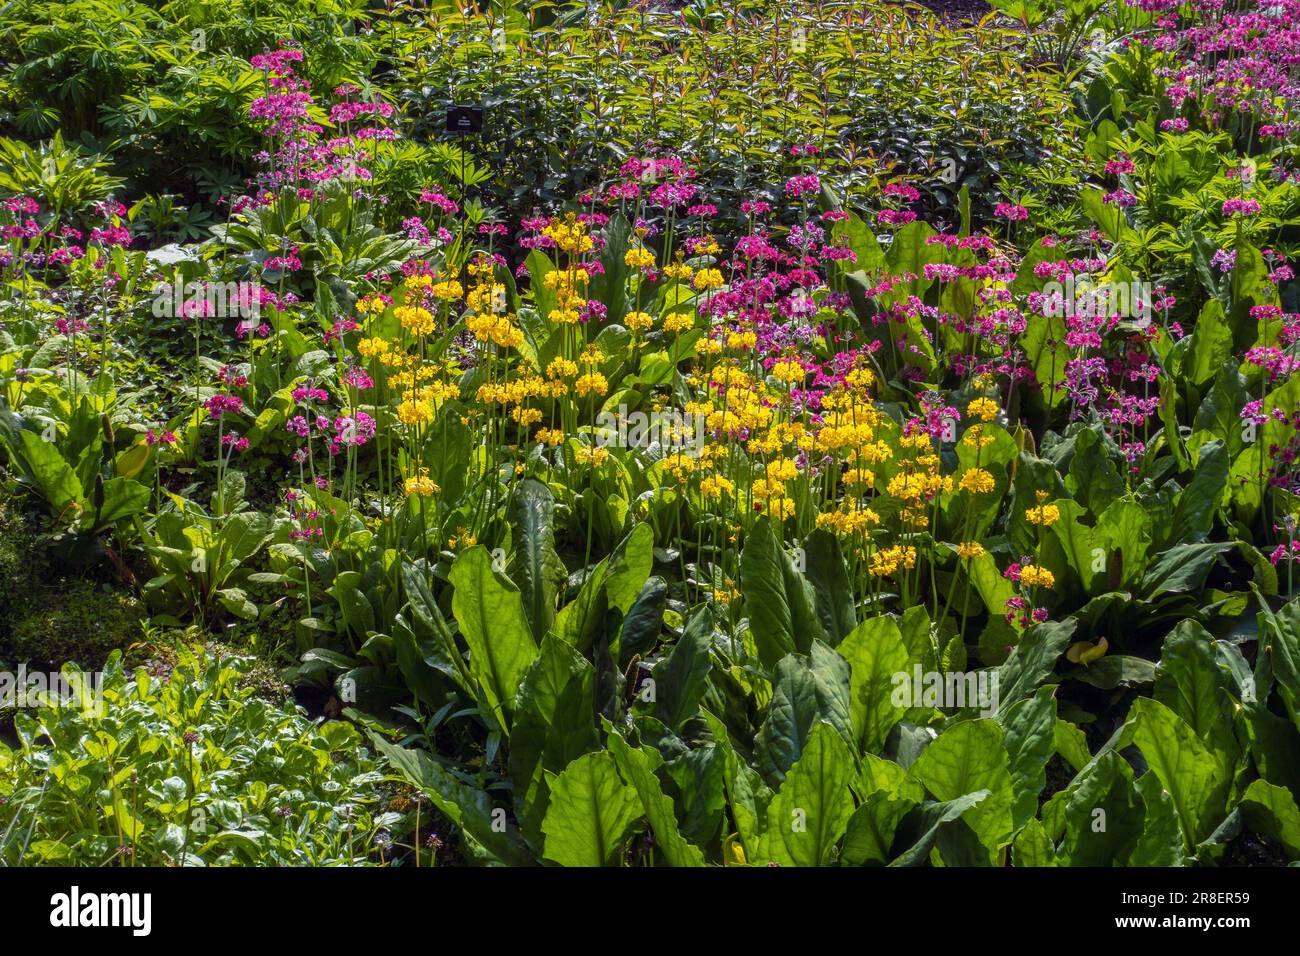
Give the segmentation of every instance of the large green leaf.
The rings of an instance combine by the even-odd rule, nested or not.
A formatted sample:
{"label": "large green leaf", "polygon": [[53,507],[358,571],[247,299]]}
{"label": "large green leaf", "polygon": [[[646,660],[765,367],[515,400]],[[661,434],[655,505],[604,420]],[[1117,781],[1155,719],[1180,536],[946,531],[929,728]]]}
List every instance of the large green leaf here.
{"label": "large green leaf", "polygon": [[566,866],[600,867],[617,863],[619,853],[643,812],[638,793],[620,777],[613,755],[608,751],[598,751],[583,755],[572,762],[550,782],[551,800],[541,827],[545,835],[545,858]]}
{"label": "large green leaf", "polygon": [[510,569],[511,577],[519,588],[534,639],[540,641],[552,625],[556,611],[557,595],[567,576],[564,565],[555,549],[553,523],[554,500],[547,486],[531,478],[520,483],[513,498],[511,514],[517,548]]}
{"label": "large green leaf", "polygon": [[1033,693],[1041,682],[1052,672],[1057,662],[1066,649],[1077,626],[1075,621],[1068,619],[1036,625],[1027,630],[1010,656],[998,670],[999,707],[1005,707]]}
{"label": "large green leaf", "polygon": [[709,653],[713,636],[713,622],[710,610],[704,606],[691,618],[670,654],[656,665],[652,672],[655,690],[654,715],[670,729],[676,731],[687,720],[694,716],[707,689],[711,662]]}
{"label": "large green leaf", "polygon": [[1003,726],[1014,795],[1012,813],[1014,825],[1018,829],[1024,826],[1036,813],[1041,792],[1046,783],[1046,766],[1055,751],[1056,703],[1053,688],[1043,687],[1032,697],[1018,702],[999,714],[998,719]]}
{"label": "large green leaf", "polygon": [[896,705],[893,699],[897,675],[902,674],[904,679],[911,680],[909,669],[911,657],[898,625],[892,617],[878,616],[863,621],[839,644],[837,651],[848,661],[850,668],[850,702],[856,745],[859,753],[878,753],[890,730],[906,712],[906,707]]}
{"label": "large green leaf", "polygon": [[1290,791],[1262,780],[1256,780],[1247,789],[1241,801],[1241,810],[1246,821],[1252,830],[1270,837],[1282,844],[1290,861],[1300,860],[1300,813],[1294,797]]}
{"label": "large green leaf", "polygon": [[622,775],[637,792],[642,808],[654,834],[656,849],[672,867],[704,866],[704,859],[700,849],[687,841],[678,830],[673,801],[664,793],[654,771],[660,759],[654,751],[630,746],[619,733],[610,733],[607,738],[609,748]]}
{"label": "large green leaf", "polygon": [[819,722],[810,733],[800,758],[789,771],[768,809],[768,825],[764,842],[769,857],[784,865],[821,866],[827,863],[853,812],[853,806],[848,784],[853,774],[853,760],[847,744],[835,727]]}
{"label": "large green leaf", "polygon": [[853,630],[857,623],[853,589],[849,580],[847,568],[837,539],[824,529],[818,529],[805,541],[806,575],[815,592],[817,612],[830,644],[835,647]]}
{"label": "large green leaf", "polygon": [[986,789],[989,795],[965,819],[979,836],[992,862],[996,862],[1003,847],[1009,844],[1014,834],[1012,811],[1014,795],[1002,730],[994,720],[981,719],[963,722],[948,729],[924,750],[908,774],[940,801],[950,801]]}
{"label": "large green leaf", "polygon": [[755,740],[758,770],[770,785],[778,787],[788,771],[799,759],[812,728],[819,722],[826,722],[835,728],[847,742],[854,740],[850,695],[850,666],[836,651],[819,641],[814,641],[808,656],[794,654],[786,656],[777,665],[772,697],[767,714]]}
{"label": "large green leaf", "polygon": [[453,564],[449,576],[454,589],[452,605],[455,619],[470,650],[469,666],[483,699],[503,729],[508,729],[506,713],[512,705],[524,674],[536,655],[538,649],[528,624],[518,589],[493,571],[491,554],[482,546],[477,546],[462,553]]}
{"label": "large green leaf", "polygon": [[520,683],[515,703],[515,717],[511,737],[508,763],[517,815],[530,842],[540,843],[540,824],[547,808],[549,794],[545,772],[560,773],[573,759],[598,747],[593,704],[594,667],[554,634],[543,638],[540,651]]}
{"label": "large green leaf", "polygon": [[[992,795],[986,790],[980,790],[946,801],[929,801],[907,813],[899,823],[894,834],[895,843],[907,846],[906,850],[889,863],[893,867],[922,866],[929,860],[933,849],[946,836],[969,835],[974,841],[973,828],[968,821],[979,812],[979,807]],[[970,840],[958,839],[951,845],[962,848],[964,857]],[[977,866],[978,860],[967,858],[962,861]]]}
{"label": "large green leaf", "polygon": [[399,747],[370,731],[370,736],[377,749],[404,778],[427,795],[452,824],[460,828],[499,861],[508,865],[528,865],[534,862],[517,829],[508,823],[504,808],[495,808],[488,794],[465,784],[423,752]]}
{"label": "large green leaf", "polygon": [[1230,693],[1232,686],[1226,673],[1221,669],[1213,637],[1204,628],[1192,621],[1182,621],[1165,639],[1156,673],[1153,697],[1178,715],[1219,759],[1225,779],[1231,775],[1239,749],[1234,727],[1234,705]]}
{"label": "large green leaf", "polygon": [[1180,717],[1163,704],[1149,698],[1139,698],[1131,705],[1134,724],[1133,740],[1173,801],[1184,835],[1185,844],[1189,850],[1208,836],[1222,819],[1227,782],[1223,777],[1219,759],[1205,748],[1193,729]]}
{"label": "large green leaf", "polygon": [[814,589],[795,569],[768,517],[759,518],[747,536],[741,558],[740,579],[751,630],[762,662],[771,669],[785,656],[796,651],[807,652],[814,640],[825,640],[826,636],[817,613]]}

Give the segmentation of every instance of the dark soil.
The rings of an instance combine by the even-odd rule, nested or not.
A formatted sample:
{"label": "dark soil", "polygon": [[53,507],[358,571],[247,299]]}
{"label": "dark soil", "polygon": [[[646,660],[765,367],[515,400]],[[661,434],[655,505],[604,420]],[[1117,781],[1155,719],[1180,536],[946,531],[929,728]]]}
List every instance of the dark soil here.
{"label": "dark soil", "polygon": [[1287,866],[1287,857],[1281,846],[1275,841],[1265,836],[1248,832],[1244,832],[1230,843],[1224,856],[1220,862],[1221,866]]}
{"label": "dark soil", "polygon": [[908,0],[926,7],[945,19],[962,20],[977,20],[989,13],[991,8],[987,0]]}

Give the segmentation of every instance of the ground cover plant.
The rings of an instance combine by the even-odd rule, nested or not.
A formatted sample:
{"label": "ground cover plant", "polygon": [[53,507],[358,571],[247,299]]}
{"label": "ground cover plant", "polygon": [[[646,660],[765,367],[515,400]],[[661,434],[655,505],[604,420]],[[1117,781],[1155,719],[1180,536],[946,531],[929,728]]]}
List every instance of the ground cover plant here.
{"label": "ground cover plant", "polygon": [[[939,18],[918,6],[792,2],[442,8],[74,2],[135,35],[136,50],[74,27],[67,9],[5,7],[0,193],[0,859],[9,865],[1122,866],[1282,865],[1300,859],[1300,462],[1296,60],[1300,2],[994,0],[984,19]],[[481,109],[482,132],[447,134],[449,108]]]}

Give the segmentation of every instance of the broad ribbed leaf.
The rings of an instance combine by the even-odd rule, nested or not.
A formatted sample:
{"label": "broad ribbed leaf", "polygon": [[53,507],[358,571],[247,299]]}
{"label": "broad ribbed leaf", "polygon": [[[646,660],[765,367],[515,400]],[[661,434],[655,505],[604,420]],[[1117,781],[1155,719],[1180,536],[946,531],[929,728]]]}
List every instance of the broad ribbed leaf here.
{"label": "broad ribbed leaf", "polygon": [[620,773],[635,789],[655,837],[655,848],[670,865],[680,867],[704,865],[703,855],[699,848],[685,840],[678,829],[673,802],[663,791],[654,770],[661,758],[656,752],[629,746],[620,734],[612,733],[608,737],[609,752],[613,755]]}
{"label": "broad ribbed leaf", "polygon": [[490,553],[481,545],[462,553],[452,566],[449,577],[454,589],[452,604],[454,615],[470,651],[469,666],[483,699],[503,728],[507,730],[506,712],[512,705],[524,674],[536,655],[538,649],[528,625],[518,590],[493,572]]}
{"label": "broad ribbed leaf", "polygon": [[654,667],[652,677],[655,683],[655,700],[653,714],[671,730],[677,731],[683,722],[694,716],[707,689],[711,662],[709,654],[713,635],[713,621],[711,611],[704,606],[692,617],[669,655]]}
{"label": "broad ribbed leaf", "polygon": [[949,801],[983,790],[988,790],[988,796],[967,818],[994,862],[1002,847],[1010,842],[1014,832],[1012,815],[1013,791],[1002,729],[993,720],[981,719],[958,724],[948,729],[923,751],[908,773],[940,801]]}
{"label": "broad ribbed leaf", "polygon": [[906,708],[894,705],[895,675],[902,674],[911,681],[909,670],[911,658],[897,623],[892,617],[878,616],[863,621],[839,645],[837,650],[849,663],[851,672],[850,703],[856,743],[859,753],[878,753],[892,727],[906,712]]}
{"label": "broad ribbed leaf", "polygon": [[760,659],[767,668],[774,668],[783,657],[797,651],[806,653],[815,639],[825,640],[825,634],[815,610],[815,593],[812,587],[795,569],[769,519],[763,515],[755,524],[747,536],[741,558],[740,579],[751,631],[754,637]]}
{"label": "broad ribbed leaf", "polygon": [[568,574],[554,546],[553,514],[554,500],[547,486],[530,477],[518,486],[512,503],[511,518],[517,544],[509,574],[519,588],[534,639],[540,641],[552,625],[556,612],[557,594]]}
{"label": "broad ribbed leaf", "polygon": [[451,823],[460,828],[497,859],[506,865],[528,865],[534,862],[517,829],[507,823],[504,809],[494,807],[488,794],[468,786],[421,751],[406,749],[390,743],[373,732],[368,732],[375,746],[408,782],[426,794]]}
{"label": "broad ribbed leaf", "polygon": [[540,845],[540,824],[547,808],[549,794],[544,771],[559,773],[573,760],[598,746],[593,707],[593,666],[555,635],[547,635],[542,642],[540,652],[525,675],[517,693],[508,764],[516,809],[525,833],[529,840]]}
{"label": "broad ribbed leaf", "polygon": [[584,754],[569,764],[561,774],[550,782],[550,804],[542,824],[545,840],[545,858],[566,866],[598,867],[616,864],[621,849],[642,813],[642,806],[636,791],[621,779],[613,757],[607,750]]}
{"label": "broad ribbed leaf", "polygon": [[1134,722],[1133,740],[1173,801],[1189,850],[1207,837],[1221,820],[1226,787],[1218,759],[1207,750],[1192,728],[1168,707],[1152,699],[1140,698],[1133,702],[1131,718]]}
{"label": "broad ribbed leaf", "polygon": [[819,641],[813,643],[810,655],[788,655],[777,665],[772,699],[755,741],[759,771],[770,785],[779,786],[789,769],[799,760],[809,733],[818,722],[831,723],[846,741],[854,740],[850,701],[850,671],[848,663],[835,651]]}
{"label": "broad ribbed leaf", "polygon": [[811,731],[799,760],[791,769],[768,808],[768,825],[763,844],[770,858],[784,865],[819,866],[826,865],[854,810],[848,785],[853,773],[853,760],[847,744],[836,729],[825,723],[818,723]]}

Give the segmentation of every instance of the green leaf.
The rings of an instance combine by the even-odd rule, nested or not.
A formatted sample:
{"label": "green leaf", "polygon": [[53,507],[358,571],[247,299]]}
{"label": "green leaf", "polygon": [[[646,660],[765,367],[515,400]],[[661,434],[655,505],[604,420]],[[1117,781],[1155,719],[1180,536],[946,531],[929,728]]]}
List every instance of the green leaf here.
{"label": "green leaf", "polygon": [[1229,451],[1221,440],[1212,440],[1199,447],[1195,471],[1192,480],[1178,496],[1174,519],[1173,539],[1185,543],[1200,542],[1211,533],[1223,490],[1227,483],[1230,469]]}
{"label": "green leaf", "polygon": [[1300,811],[1290,790],[1257,779],[1247,789],[1241,801],[1240,808],[1248,826],[1255,832],[1268,836],[1282,844],[1290,861],[1300,860]]}
{"label": "green leaf", "polygon": [[564,565],[555,549],[553,523],[554,499],[548,487],[537,480],[529,478],[519,484],[512,502],[511,516],[517,547],[510,570],[512,578],[519,589],[534,638],[540,641],[552,625],[556,614],[557,595],[567,576]]}
{"label": "green leaf", "polygon": [[857,623],[853,592],[838,540],[825,529],[816,529],[805,543],[806,575],[815,592],[818,615],[831,646],[836,646],[853,630]]}
{"label": "green leaf", "polygon": [[846,830],[840,864],[847,866],[882,865],[888,863],[896,832],[902,820],[917,806],[917,802],[909,797],[886,790],[879,790],[869,794],[849,819]]}
{"label": "green leaf", "polygon": [[671,730],[676,731],[686,721],[694,716],[707,689],[711,663],[709,654],[713,636],[713,621],[709,607],[702,607],[690,620],[671,652],[652,669],[655,691],[654,716],[660,720]]}
{"label": "green leaf", "polygon": [[908,774],[940,801],[950,801],[981,791],[988,791],[988,796],[966,819],[988,852],[992,862],[996,862],[1002,848],[1010,843],[1014,833],[1012,811],[1014,796],[1003,732],[994,720],[978,719],[957,724],[944,732],[923,751]]}
{"label": "green leaf", "polygon": [[1204,304],[1197,319],[1191,339],[1190,352],[1183,365],[1183,375],[1191,384],[1199,387],[1212,379],[1232,356],[1233,336],[1231,328],[1226,321],[1222,303],[1215,299],[1210,299]]}
{"label": "green leaf", "polygon": [[1223,778],[1219,760],[1207,750],[1190,726],[1166,706],[1149,698],[1138,698],[1132,704],[1132,714],[1135,722],[1133,740],[1173,801],[1184,835],[1185,846],[1190,849],[1207,837],[1221,820],[1227,781]]}
{"label": "green leaf", "polygon": [[236,514],[225,519],[221,532],[221,539],[225,556],[240,561],[245,561],[259,550],[271,532],[273,523],[271,517],[266,513],[249,511]]}
{"label": "green leaf", "polygon": [[1036,819],[1030,819],[1015,839],[1012,849],[1012,862],[1014,867],[1052,867],[1058,865],[1055,848],[1049,839],[1041,822]]}
{"label": "green leaf", "polygon": [[927,862],[936,844],[947,831],[961,829],[972,830],[966,816],[977,814],[982,803],[992,795],[988,790],[979,790],[948,801],[928,802],[908,813],[898,825],[895,835],[895,843],[901,842],[910,847],[890,863],[890,867],[906,867],[922,865]]}
{"label": "green leaf", "polygon": [[1077,776],[1068,789],[1056,795],[1065,799],[1059,806],[1063,814],[1064,837],[1060,849],[1062,857],[1072,866],[1112,866],[1126,862],[1143,833],[1144,815],[1134,787],[1131,768],[1113,751],[1106,751],[1090,764]]}
{"label": "green leaf", "polygon": [[56,514],[61,513],[69,504],[78,503],[85,504],[82,494],[82,487],[72,468],[59,452],[55,444],[44,440],[40,435],[25,430],[15,432],[17,440],[16,445],[10,445],[13,456],[23,472],[23,480],[34,487],[39,494],[49,503]]}
{"label": "green leaf", "polygon": [[1151,600],[1166,593],[1182,593],[1200,590],[1217,556],[1235,547],[1230,541],[1192,544],[1178,544],[1161,554],[1144,576],[1141,586],[1141,592],[1146,599]]}
{"label": "green leaf", "polygon": [[909,668],[911,657],[898,625],[892,617],[878,616],[863,621],[839,645],[836,651],[848,661],[850,668],[850,707],[858,753],[879,753],[891,728],[906,714],[906,707],[896,706],[893,700],[896,675],[901,674],[910,681]]}
{"label": "green leaf", "polygon": [[1175,808],[1169,794],[1164,791],[1156,774],[1148,773],[1137,780],[1136,788],[1144,806],[1144,819],[1142,833],[1128,861],[1131,867],[1184,866],[1185,858],[1181,833]]}
{"label": "green leaf", "polygon": [[508,763],[517,815],[530,843],[540,844],[540,826],[550,799],[546,773],[558,774],[575,758],[598,747],[593,704],[594,669],[590,663],[559,638],[548,634],[542,641],[540,651],[520,683],[515,702],[515,719],[511,734]]}
{"label": "green leaf", "polygon": [[816,723],[825,722],[836,728],[848,743],[854,739],[850,699],[850,666],[838,653],[821,642],[815,641],[808,656],[793,654],[782,659],[777,666],[772,697],[767,714],[755,740],[758,769],[769,784],[777,787],[800,757],[809,734]]}
{"label": "green leaf", "polygon": [[768,825],[764,843],[770,858],[784,865],[805,866],[822,866],[828,862],[836,844],[845,831],[853,806],[848,785],[853,773],[853,760],[846,743],[835,727],[819,722],[811,731],[799,760],[790,769],[768,809]]}
{"label": "green leaf", "polygon": [[796,651],[807,652],[814,640],[825,640],[826,636],[815,610],[815,593],[812,587],[795,569],[768,517],[762,515],[747,536],[741,556],[740,579],[751,629],[761,662],[770,669],[787,655]]}
{"label": "green leaf", "polygon": [[1219,658],[1212,635],[1194,621],[1182,621],[1165,639],[1156,673],[1153,697],[1183,720],[1200,740],[1206,743],[1219,760],[1224,779],[1230,777],[1240,749],[1234,729],[1234,705],[1229,693],[1234,689],[1227,674],[1220,669]]}
{"label": "green leaf", "polygon": [[545,858],[566,866],[597,867],[616,864],[619,853],[643,811],[637,791],[622,781],[612,754],[607,751],[596,751],[577,758],[550,782],[551,801],[541,827],[545,836]]}
{"label": "green leaf", "polygon": [[1036,625],[1027,630],[1007,660],[998,670],[999,708],[1005,707],[1033,693],[1043,679],[1052,673],[1057,662],[1066,649],[1076,628],[1076,621],[1067,619]]}
{"label": "green leaf", "polygon": [[481,545],[462,552],[452,566],[449,577],[454,588],[452,606],[455,619],[470,650],[469,666],[481,695],[503,729],[508,729],[505,710],[512,705],[524,674],[536,656],[538,649],[528,624],[518,590],[492,570],[490,553]]}
{"label": "green leaf", "polygon": [[1053,688],[1043,687],[1032,697],[1018,702],[997,717],[1005,732],[1005,743],[1014,796],[1012,808],[1013,824],[1017,830],[1026,825],[1037,812],[1039,797],[1046,783],[1046,766],[1055,750],[1056,702]]}
{"label": "green leaf", "polygon": [[704,866],[704,859],[701,850],[683,838],[677,826],[673,802],[663,791],[654,771],[659,755],[642,748],[632,748],[619,733],[610,733],[606,740],[620,772],[636,791],[655,838],[655,847],[670,866],[679,867]]}
{"label": "green leaf", "polygon": [[464,831],[502,864],[517,866],[529,865],[534,862],[517,829],[507,823],[504,809],[494,808],[488,794],[463,783],[422,751],[400,748],[371,731],[369,735],[376,748],[408,782],[426,794],[451,823]]}

